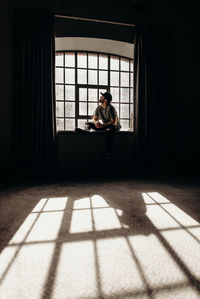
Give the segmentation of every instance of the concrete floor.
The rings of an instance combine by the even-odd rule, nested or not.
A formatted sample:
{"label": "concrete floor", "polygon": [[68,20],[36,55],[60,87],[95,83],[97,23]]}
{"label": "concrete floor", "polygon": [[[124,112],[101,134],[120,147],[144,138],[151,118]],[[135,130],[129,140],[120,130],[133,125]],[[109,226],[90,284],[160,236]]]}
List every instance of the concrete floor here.
{"label": "concrete floor", "polygon": [[122,180],[110,182],[86,182],[80,183],[72,182],[15,187],[0,191],[0,299],[25,299],[54,298],[58,299],[124,298],[186,299],[200,298],[200,187],[196,183],[166,181],[130,180]]}

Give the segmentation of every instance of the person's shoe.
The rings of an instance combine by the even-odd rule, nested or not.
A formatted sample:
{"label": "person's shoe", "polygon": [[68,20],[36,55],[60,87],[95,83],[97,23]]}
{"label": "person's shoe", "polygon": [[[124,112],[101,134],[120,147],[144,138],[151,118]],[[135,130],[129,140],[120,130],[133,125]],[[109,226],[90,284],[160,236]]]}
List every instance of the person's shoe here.
{"label": "person's shoe", "polygon": [[90,132],[79,128],[75,128],[75,132],[77,133],[84,134],[90,134]]}

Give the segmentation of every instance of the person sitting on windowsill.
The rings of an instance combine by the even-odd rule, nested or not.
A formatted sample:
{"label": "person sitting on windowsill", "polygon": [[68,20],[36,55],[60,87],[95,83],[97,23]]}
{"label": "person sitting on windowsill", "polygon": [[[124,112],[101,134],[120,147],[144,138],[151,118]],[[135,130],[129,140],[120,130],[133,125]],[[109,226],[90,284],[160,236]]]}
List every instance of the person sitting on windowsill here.
{"label": "person sitting on windowsill", "polygon": [[[92,122],[86,122],[85,127],[85,131],[95,130],[96,131],[105,131],[106,133],[106,151],[105,158],[108,159],[110,158],[113,144],[114,134],[114,133],[119,131],[121,127],[120,123],[119,122],[117,112],[115,108],[111,103],[112,99],[112,95],[108,92],[104,92],[106,93],[101,93],[101,96],[99,101],[100,103],[97,107],[94,113]],[[78,128],[74,131],[79,132],[84,132],[84,130]],[[100,121],[101,119],[102,123]]]}

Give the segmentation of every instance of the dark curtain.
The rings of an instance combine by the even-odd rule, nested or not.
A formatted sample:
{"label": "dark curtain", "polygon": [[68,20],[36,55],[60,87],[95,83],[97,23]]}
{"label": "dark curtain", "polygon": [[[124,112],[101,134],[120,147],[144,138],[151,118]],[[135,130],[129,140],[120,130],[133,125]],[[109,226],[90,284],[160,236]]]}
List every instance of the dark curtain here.
{"label": "dark curtain", "polygon": [[172,119],[173,110],[172,99],[172,74],[171,63],[172,59],[171,44],[171,33],[170,29],[151,25],[142,25],[136,27],[135,31],[134,52],[134,94],[136,103],[135,120],[135,152],[138,170],[141,173],[160,171],[166,169],[169,165],[172,142],[172,132],[173,128]]}
{"label": "dark curtain", "polygon": [[14,51],[13,55],[14,85],[13,138],[13,149],[14,167],[16,174],[40,176],[45,174],[49,174],[54,169],[56,153],[55,152],[55,137],[56,133],[55,120],[55,98],[54,75],[54,16],[46,12],[35,12],[29,11],[23,12],[15,11],[14,34]]}

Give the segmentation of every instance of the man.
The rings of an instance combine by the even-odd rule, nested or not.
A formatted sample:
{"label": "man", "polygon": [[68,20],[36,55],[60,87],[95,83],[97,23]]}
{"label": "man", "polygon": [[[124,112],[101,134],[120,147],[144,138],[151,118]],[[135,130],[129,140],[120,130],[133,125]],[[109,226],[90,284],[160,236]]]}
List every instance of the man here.
{"label": "man", "polygon": [[[92,129],[96,131],[105,131],[106,135],[106,153],[105,158],[109,159],[110,157],[113,143],[114,133],[119,131],[121,127],[120,123],[119,122],[117,112],[115,108],[111,103],[112,99],[112,95],[108,92],[104,92],[106,93],[101,93],[101,96],[99,101],[100,103],[96,109],[93,116],[93,122],[88,122],[85,124],[85,128],[88,132],[91,128]],[[80,129],[76,129],[76,133],[80,131]],[[102,123],[100,121],[101,119]]]}

